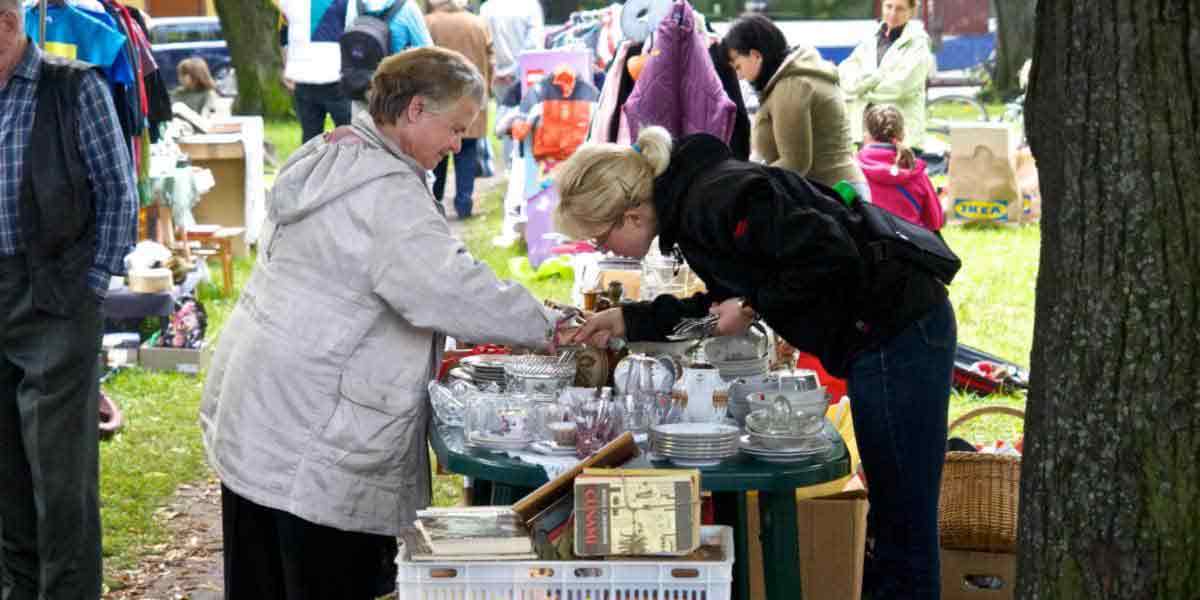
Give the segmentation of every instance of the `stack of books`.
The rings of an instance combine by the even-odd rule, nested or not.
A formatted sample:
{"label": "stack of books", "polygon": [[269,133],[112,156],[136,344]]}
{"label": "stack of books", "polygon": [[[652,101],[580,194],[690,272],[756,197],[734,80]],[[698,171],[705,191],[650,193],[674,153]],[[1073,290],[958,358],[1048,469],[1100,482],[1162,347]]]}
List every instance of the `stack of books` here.
{"label": "stack of books", "polygon": [[489,561],[532,560],[536,559],[529,529],[521,518],[508,506],[487,506],[483,507],[464,507],[434,508],[418,511],[414,525],[401,533],[409,560],[418,562]]}

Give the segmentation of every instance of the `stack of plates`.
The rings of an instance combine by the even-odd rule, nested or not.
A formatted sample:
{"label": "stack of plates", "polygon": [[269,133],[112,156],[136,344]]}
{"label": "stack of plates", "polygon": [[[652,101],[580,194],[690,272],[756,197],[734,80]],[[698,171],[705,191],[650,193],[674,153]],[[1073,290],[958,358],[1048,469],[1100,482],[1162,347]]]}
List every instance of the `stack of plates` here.
{"label": "stack of plates", "polygon": [[711,363],[717,368],[723,379],[730,380],[740,378],[754,377],[766,374],[769,370],[769,357],[765,356],[751,359],[720,361],[710,359]]}
{"label": "stack of plates", "polygon": [[496,436],[480,431],[471,431],[466,438],[466,445],[490,450],[505,451],[510,451],[523,450],[529,447],[533,441],[532,437],[513,438],[509,437]]}
{"label": "stack of plates", "polygon": [[741,450],[746,454],[758,460],[770,463],[790,463],[802,461],[814,456],[822,455],[832,450],[833,446],[832,440],[822,433],[818,432],[817,434],[803,439],[792,446],[776,448],[767,448],[756,444],[752,435],[743,435],[740,439]]}
{"label": "stack of plates", "polygon": [[459,363],[463,370],[477,386],[482,389],[489,384],[495,384],[501,389],[505,389],[505,369],[508,359],[507,355],[474,355],[462,358]]}
{"label": "stack of plates", "polygon": [[652,426],[651,440],[654,451],[679,466],[692,468],[699,467],[715,466],[724,459],[736,454],[739,446],[740,429],[734,426],[717,423],[672,423]]}

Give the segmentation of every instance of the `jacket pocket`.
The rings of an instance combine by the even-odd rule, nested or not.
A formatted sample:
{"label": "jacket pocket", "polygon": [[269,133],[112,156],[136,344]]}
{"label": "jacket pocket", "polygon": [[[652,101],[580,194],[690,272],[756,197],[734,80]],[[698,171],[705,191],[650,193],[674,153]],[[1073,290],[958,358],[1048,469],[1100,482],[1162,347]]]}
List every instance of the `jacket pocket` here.
{"label": "jacket pocket", "polygon": [[326,463],[358,476],[377,479],[402,469],[415,436],[425,436],[422,415],[423,390],[414,390],[401,386],[381,386],[344,373],[339,383],[337,403],[328,421],[318,434],[316,454]]}

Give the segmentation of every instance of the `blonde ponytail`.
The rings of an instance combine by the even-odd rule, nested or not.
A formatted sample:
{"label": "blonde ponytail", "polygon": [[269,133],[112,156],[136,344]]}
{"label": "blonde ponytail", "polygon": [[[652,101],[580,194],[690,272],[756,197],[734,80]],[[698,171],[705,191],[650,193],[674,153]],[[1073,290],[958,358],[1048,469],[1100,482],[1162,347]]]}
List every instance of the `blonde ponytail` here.
{"label": "blonde ponytail", "polygon": [[644,127],[639,133],[636,142],[641,154],[649,164],[655,177],[661,175],[668,168],[672,146],[672,140],[668,131],[658,126]]}
{"label": "blonde ponytail", "polygon": [[553,171],[553,178],[559,194],[559,202],[553,215],[557,231],[575,239],[589,239],[603,234],[620,221],[627,210],[652,200],[654,179],[665,171],[669,164],[672,145],[670,134],[662,127],[647,127],[639,133],[636,143],[631,145],[585,143]]}

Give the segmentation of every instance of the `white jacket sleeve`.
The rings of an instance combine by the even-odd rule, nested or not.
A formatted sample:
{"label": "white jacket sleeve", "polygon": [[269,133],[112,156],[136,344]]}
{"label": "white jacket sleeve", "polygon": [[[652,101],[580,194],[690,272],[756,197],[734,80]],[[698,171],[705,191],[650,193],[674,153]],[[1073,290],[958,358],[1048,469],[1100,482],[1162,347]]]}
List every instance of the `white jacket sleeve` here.
{"label": "white jacket sleeve", "polygon": [[877,72],[879,76],[878,83],[865,94],[865,99],[872,103],[893,103],[924,92],[931,62],[931,54],[927,39],[923,37],[909,39],[902,47],[892,46]]}
{"label": "white jacket sleeve", "polygon": [[[428,191],[412,176],[381,179],[372,221],[363,225],[371,229],[369,270],[374,292],[413,326],[442,332],[457,339],[508,344],[538,349],[546,345],[554,329],[554,311],[546,308],[523,287],[513,282],[499,280],[487,265],[472,257],[463,243],[452,235],[446,222],[434,209]],[[405,193],[399,194],[394,190],[402,186]]]}
{"label": "white jacket sleeve", "polygon": [[869,40],[865,40],[857,45],[849,57],[838,65],[839,81],[846,94],[852,98],[861,96],[871,90],[879,82],[877,70],[875,66],[875,45]]}

